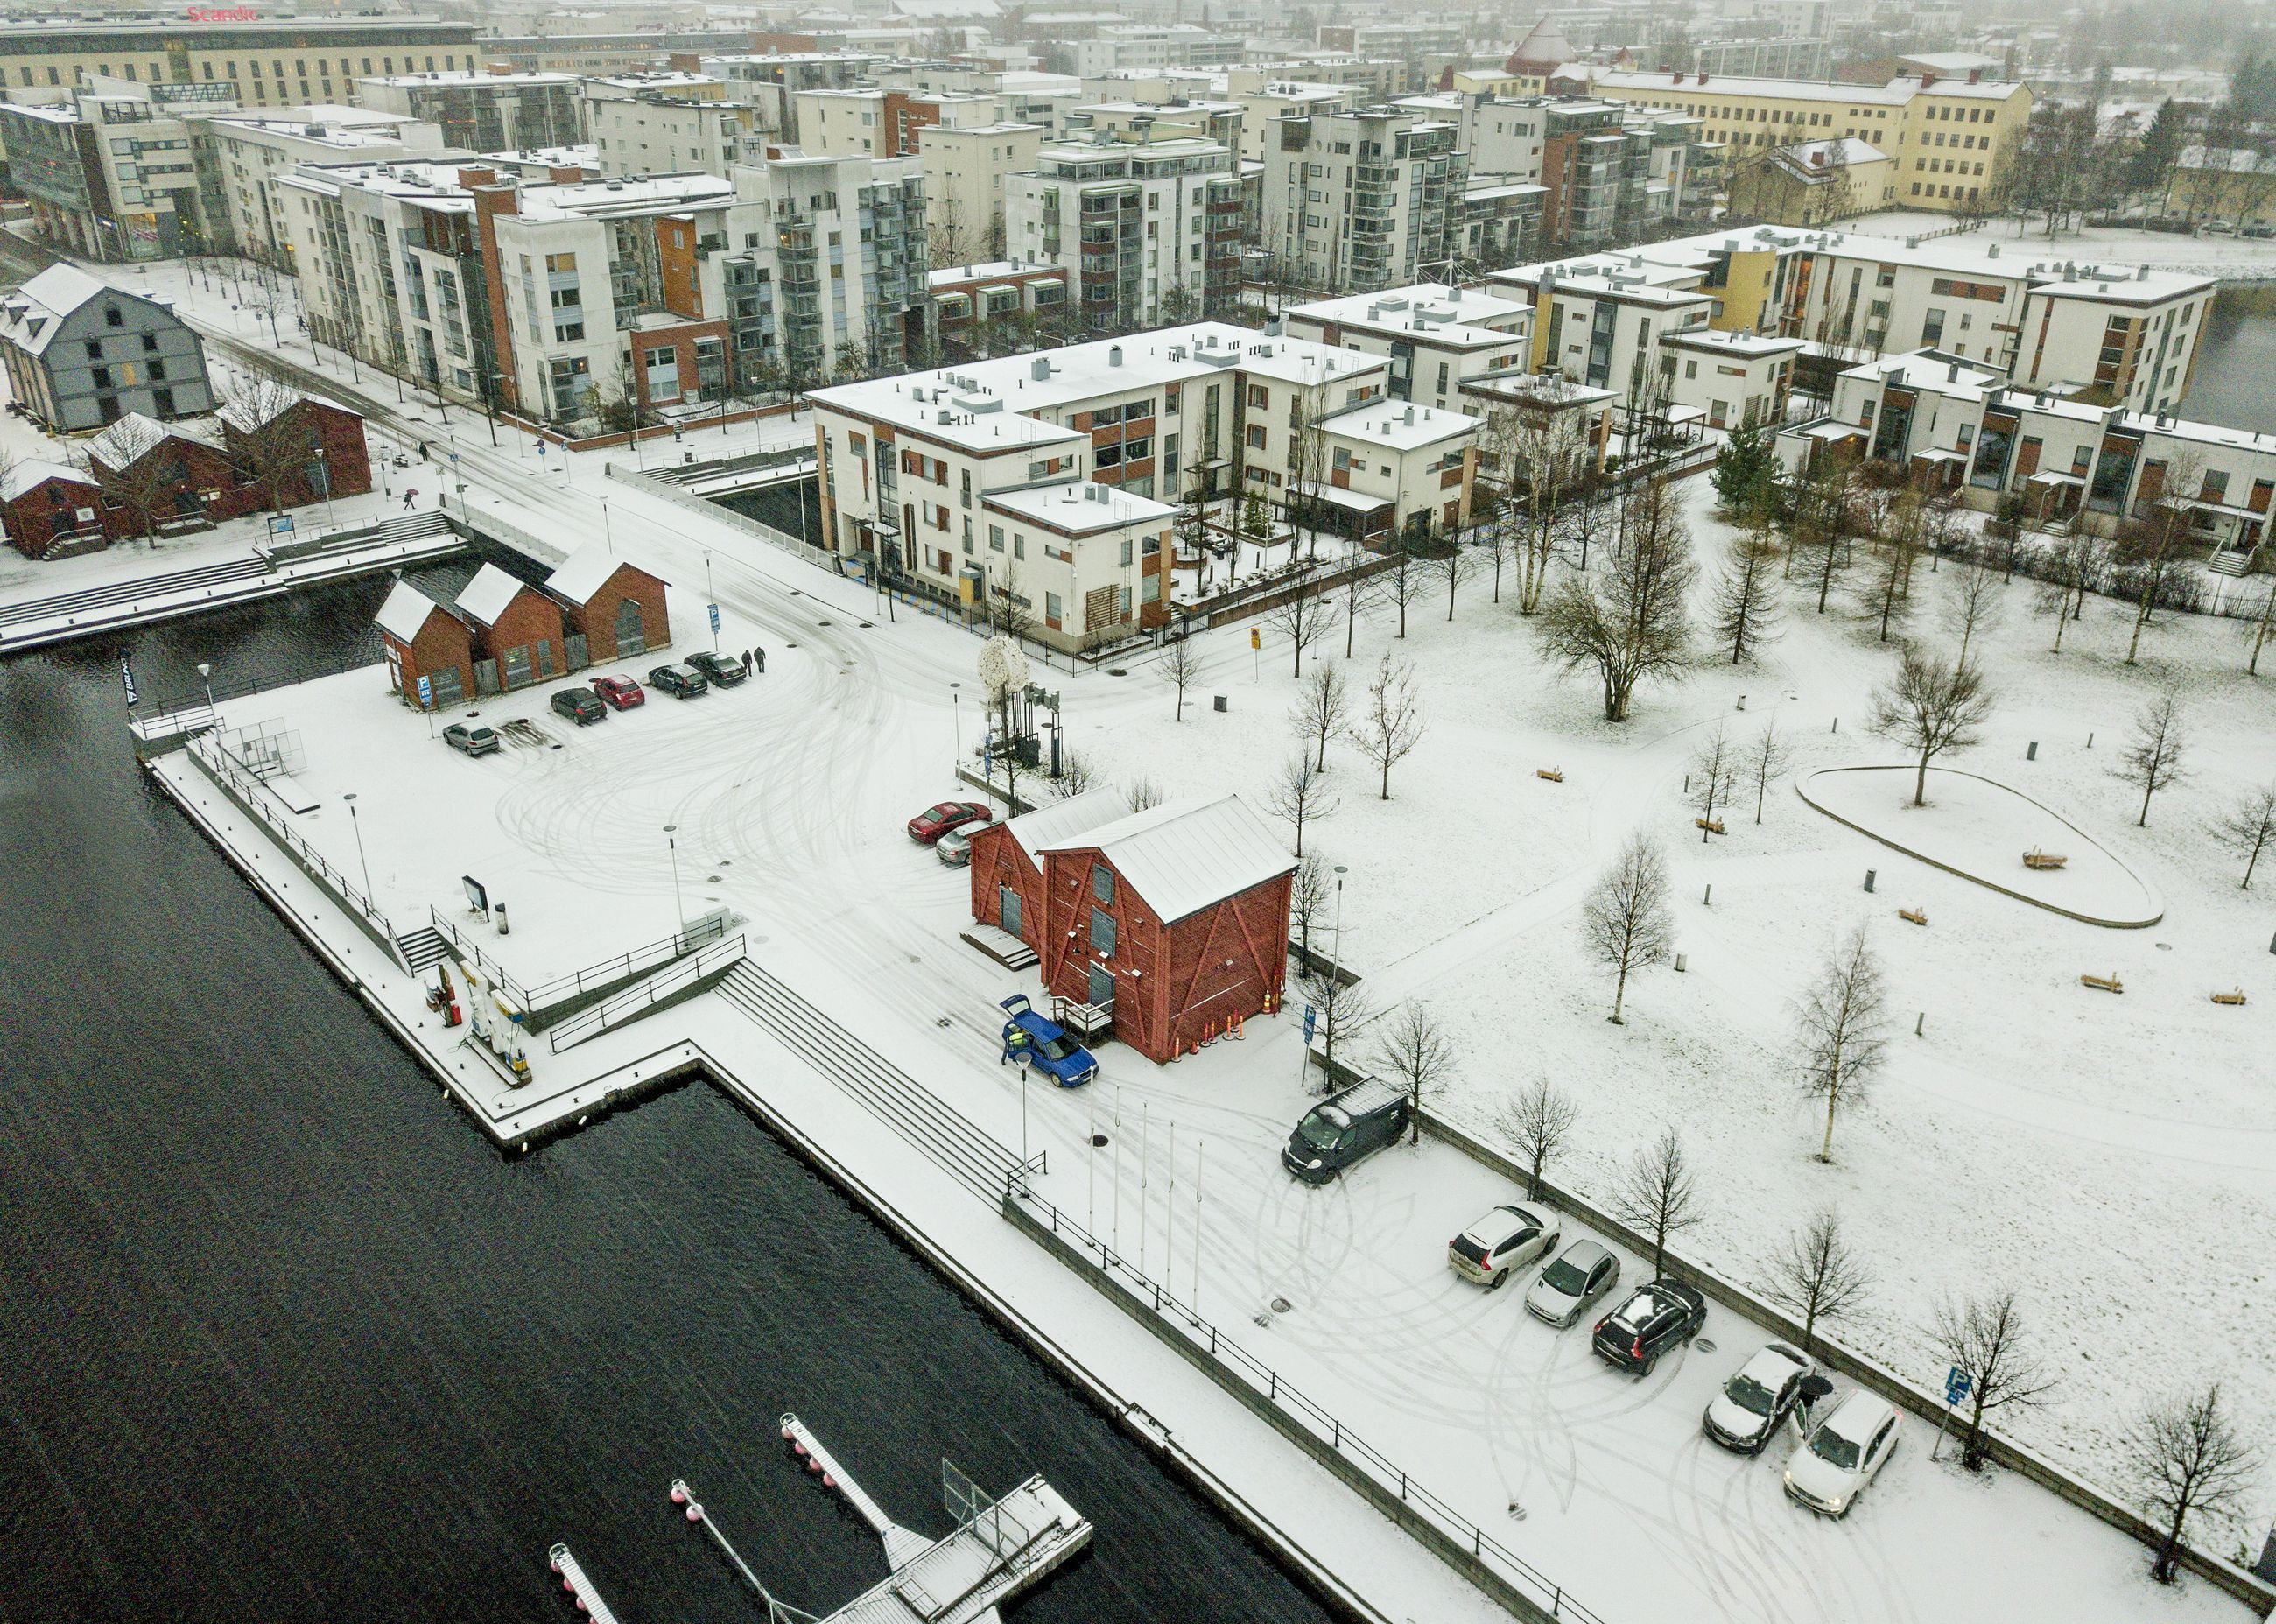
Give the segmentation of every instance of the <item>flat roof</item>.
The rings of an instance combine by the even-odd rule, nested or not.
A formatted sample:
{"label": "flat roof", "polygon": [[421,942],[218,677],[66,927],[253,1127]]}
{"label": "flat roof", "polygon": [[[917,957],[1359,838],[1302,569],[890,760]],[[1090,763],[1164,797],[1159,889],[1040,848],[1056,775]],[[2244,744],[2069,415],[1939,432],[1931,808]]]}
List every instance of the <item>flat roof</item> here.
{"label": "flat roof", "polygon": [[1482,426],[1482,420],[1459,413],[1384,398],[1328,415],[1321,421],[1327,433],[1403,451],[1413,450],[1465,435]]}
{"label": "flat roof", "polygon": [[982,499],[986,508],[1038,524],[1062,534],[1076,535],[1169,520],[1179,511],[1176,507],[1113,487],[1088,481],[989,492]]}
{"label": "flat roof", "polygon": [[1708,328],[1690,328],[1673,330],[1664,335],[1664,342],[1675,345],[1755,358],[1798,353],[1805,347],[1805,339],[1767,334],[1726,331]]}
{"label": "flat roof", "polygon": [[[1440,284],[1420,284],[1372,293],[1344,296],[1290,307],[1286,315],[1303,320],[1416,338],[1445,348],[1491,347],[1525,341],[1530,331],[1531,303],[1486,290],[1464,290]],[[1521,317],[1518,330],[1498,330],[1486,323]]]}
{"label": "flat roof", "polygon": [[360,76],[355,82],[398,87],[462,87],[478,85],[500,86],[526,86],[535,84],[578,85],[578,76],[566,72],[518,70],[502,73],[477,70],[438,70],[429,72],[393,75]]}

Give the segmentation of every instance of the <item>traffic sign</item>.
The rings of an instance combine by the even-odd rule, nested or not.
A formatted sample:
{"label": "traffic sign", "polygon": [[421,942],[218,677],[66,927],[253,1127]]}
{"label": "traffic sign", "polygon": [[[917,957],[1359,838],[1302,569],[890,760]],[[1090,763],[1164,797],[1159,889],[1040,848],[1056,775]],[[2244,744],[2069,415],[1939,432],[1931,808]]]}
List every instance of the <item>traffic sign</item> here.
{"label": "traffic sign", "polygon": [[1947,1405],[1956,1407],[1965,1400],[1972,1389],[1973,1382],[1971,1374],[1957,1365],[1948,1368],[1945,1393]]}
{"label": "traffic sign", "polygon": [[1250,643],[1253,650],[1261,649],[1261,634],[1259,629],[1252,626],[1250,633]]}
{"label": "traffic sign", "polygon": [[417,679],[417,689],[420,705],[422,710],[431,710],[433,705],[432,688],[430,677],[421,675]]}
{"label": "traffic sign", "polygon": [[1307,1003],[1304,1007],[1303,1015],[1303,1034],[1305,1043],[1309,1043],[1315,1035],[1316,1018],[1316,1011],[1313,1005]]}

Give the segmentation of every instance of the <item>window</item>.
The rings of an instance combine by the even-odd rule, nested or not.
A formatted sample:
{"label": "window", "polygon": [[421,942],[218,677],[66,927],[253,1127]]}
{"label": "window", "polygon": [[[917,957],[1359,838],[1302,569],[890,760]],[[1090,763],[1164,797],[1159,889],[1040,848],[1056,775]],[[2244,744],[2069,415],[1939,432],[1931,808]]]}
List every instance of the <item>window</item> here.
{"label": "window", "polygon": [[1089,930],[1089,940],[1092,950],[1103,958],[1112,956],[1117,945],[1116,923],[1113,915],[1101,908],[1094,907],[1091,914]]}
{"label": "window", "polygon": [[114,304],[105,306],[104,315],[106,325],[114,328],[122,328],[124,324],[124,313],[122,307]]}
{"label": "window", "polygon": [[1057,593],[1045,592],[1045,612],[1047,624],[1055,628],[1060,625],[1062,606],[1061,599]]}
{"label": "window", "polygon": [[1000,553],[1004,551],[1005,547],[1005,534],[1003,526],[991,524],[988,528],[988,544],[991,551]]}
{"label": "window", "polygon": [[1249,449],[1263,450],[1266,443],[1266,430],[1262,424],[1249,424],[1245,430],[1245,443]]}
{"label": "window", "polygon": [[1270,409],[1270,393],[1267,386],[1253,383],[1248,387],[1248,404],[1251,409],[1262,410]]}
{"label": "window", "polygon": [[1090,875],[1092,893],[1096,902],[1102,906],[1111,907],[1115,899],[1114,872],[1104,863],[1093,865]]}

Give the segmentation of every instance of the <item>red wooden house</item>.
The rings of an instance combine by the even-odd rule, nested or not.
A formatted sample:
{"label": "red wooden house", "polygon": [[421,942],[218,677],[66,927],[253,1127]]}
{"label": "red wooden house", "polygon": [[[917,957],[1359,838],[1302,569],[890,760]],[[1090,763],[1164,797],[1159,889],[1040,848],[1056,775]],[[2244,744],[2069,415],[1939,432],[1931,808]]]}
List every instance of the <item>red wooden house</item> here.
{"label": "red wooden house", "polygon": [[1048,804],[1004,822],[980,826],[971,833],[968,869],[973,916],[978,922],[1000,928],[1040,951],[1045,912],[1041,849],[1127,816],[1128,806],[1119,792],[1101,787]]}
{"label": "red wooden house", "polygon": [[376,622],[389,672],[390,688],[417,708],[419,679],[429,679],[431,707],[442,710],[459,703],[475,694],[472,634],[465,622],[409,583],[398,580],[380,609]]}
{"label": "red wooden house", "polygon": [[564,674],[564,624],[560,607],[540,589],[520,580],[493,564],[484,564],[457,597],[452,607],[473,631],[475,692],[510,691]]}
{"label": "red wooden house", "polygon": [[1044,910],[1038,949],[1045,987],[1053,994],[1096,1006],[1111,1004],[1115,1036],[1159,1064],[1279,1000],[1286,974],[1291,882],[1296,864],[1282,840],[1235,796],[1175,801],[1040,845]]}
{"label": "red wooden house", "polygon": [[46,461],[27,460],[10,468],[0,478],[0,521],[9,543],[27,558],[60,557],[102,547],[112,535],[95,479],[80,470]]}
{"label": "red wooden house", "polygon": [[543,590],[561,606],[572,669],[665,649],[671,642],[664,581],[588,543],[545,579]]}

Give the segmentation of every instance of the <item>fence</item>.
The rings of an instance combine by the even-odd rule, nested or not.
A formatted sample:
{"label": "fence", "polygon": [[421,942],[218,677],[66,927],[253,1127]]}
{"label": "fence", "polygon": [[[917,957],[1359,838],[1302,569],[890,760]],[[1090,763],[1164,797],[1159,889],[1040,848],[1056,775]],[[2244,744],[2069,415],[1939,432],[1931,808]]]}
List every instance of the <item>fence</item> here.
{"label": "fence", "polygon": [[554,1027],[548,1039],[553,1052],[558,1053],[624,1022],[700,991],[710,978],[724,974],[746,955],[746,938],[741,936],[716,944],[644,981],[626,993],[607,999]]}
{"label": "fence", "polygon": [[288,687],[382,663],[384,654],[375,630],[365,639],[354,640],[338,654],[282,675],[254,677],[203,685],[193,694],[161,699],[146,696],[136,705],[133,721],[140,732],[153,733],[180,730],[168,726],[172,719],[209,710],[209,695],[213,705],[276,688]]}
{"label": "fence", "polygon": [[837,556],[817,546],[688,491],[675,482],[640,469],[626,469],[612,459],[604,465],[606,475],[778,548],[808,564],[838,572]]}
{"label": "fence", "polygon": [[186,749],[200,767],[240,809],[259,822],[294,863],[347,910],[355,922],[391,957],[396,953],[395,937],[389,921],[375,904],[289,824],[289,814],[261,778],[234,759],[209,732],[189,739]]}
{"label": "fence", "polygon": [[1005,1177],[1004,1214],[1083,1273],[1091,1283],[1308,1453],[1362,1492],[1382,1510],[1491,1596],[1528,1620],[1603,1624],[1601,1618],[1565,1593],[1560,1585],[1486,1534],[1481,1526],[1423,1487],[1392,1459],[1350,1431],[1337,1415],[1295,1388],[1162,1286],[1130,1267],[1127,1259],[1026,1185],[1016,1169]]}
{"label": "fence", "polygon": [[529,1030],[543,1029],[550,1018],[572,1012],[563,1007],[618,985],[647,970],[661,967],[725,936],[728,915],[717,909],[670,937],[641,946],[542,983],[534,989],[524,986],[456,924],[429,905],[430,923],[462,960],[472,961],[522,1013]]}

